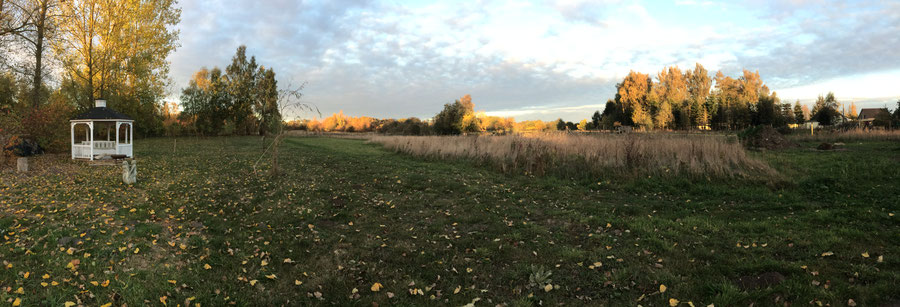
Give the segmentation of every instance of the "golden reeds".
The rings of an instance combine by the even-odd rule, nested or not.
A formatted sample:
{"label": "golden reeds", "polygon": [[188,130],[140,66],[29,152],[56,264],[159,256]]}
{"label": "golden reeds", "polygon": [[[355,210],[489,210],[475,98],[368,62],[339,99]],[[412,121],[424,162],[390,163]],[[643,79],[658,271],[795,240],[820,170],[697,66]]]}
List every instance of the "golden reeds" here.
{"label": "golden reeds", "polygon": [[724,177],[766,175],[772,175],[776,172],[763,162],[748,156],[739,143],[726,140],[725,136],[699,135],[639,134],[617,135],[608,134],[594,135],[580,135],[561,133],[524,136],[520,135],[500,136],[374,136],[369,141],[381,144],[389,149],[417,156],[442,159],[461,158],[494,165],[505,171],[522,171],[539,175],[550,172],[569,177],[595,176],[612,173],[624,175],[673,175],[684,174],[705,177]]}

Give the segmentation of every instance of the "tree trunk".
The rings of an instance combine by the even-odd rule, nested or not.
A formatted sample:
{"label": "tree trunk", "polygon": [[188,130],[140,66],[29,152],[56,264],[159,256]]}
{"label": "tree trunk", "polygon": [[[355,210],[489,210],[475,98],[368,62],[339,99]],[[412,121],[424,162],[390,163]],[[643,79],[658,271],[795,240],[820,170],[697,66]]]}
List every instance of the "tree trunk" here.
{"label": "tree trunk", "polygon": [[36,23],[36,35],[34,43],[35,47],[35,64],[33,80],[32,99],[33,108],[39,107],[41,100],[40,94],[42,85],[42,58],[44,46],[44,40],[46,24],[46,19],[48,12],[49,0],[45,0],[40,3],[40,6]]}

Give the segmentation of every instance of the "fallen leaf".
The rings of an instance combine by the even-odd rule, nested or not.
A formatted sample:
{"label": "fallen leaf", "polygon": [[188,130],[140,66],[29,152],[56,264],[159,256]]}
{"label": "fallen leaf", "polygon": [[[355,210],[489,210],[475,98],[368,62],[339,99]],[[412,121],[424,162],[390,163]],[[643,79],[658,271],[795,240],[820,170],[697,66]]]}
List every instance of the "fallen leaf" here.
{"label": "fallen leaf", "polygon": [[868,252],[867,251],[861,254],[863,256],[861,257],[867,258],[871,257],[870,256]]}
{"label": "fallen leaf", "polygon": [[825,252],[820,255],[823,257],[825,257],[834,255],[834,253],[830,251],[826,252]]}
{"label": "fallen leaf", "polygon": [[678,305],[680,301],[674,298],[670,298],[669,301],[669,305],[672,307],[674,307]]}
{"label": "fallen leaf", "polygon": [[13,301],[12,306],[17,307],[15,306],[20,306],[21,304],[21,299],[19,298],[17,298]]}
{"label": "fallen leaf", "polygon": [[76,305],[76,303],[70,301],[66,301],[65,303],[64,301],[64,306],[67,307],[71,307]]}
{"label": "fallen leaf", "polygon": [[250,282],[251,286],[254,286],[258,281],[254,279],[255,280],[251,280]]}
{"label": "fallen leaf", "polygon": [[553,288],[554,287],[550,284],[546,284],[544,288],[545,292],[548,292],[552,290]]}
{"label": "fallen leaf", "polygon": [[303,282],[298,280],[295,280],[295,285],[300,286],[298,285],[302,285]]}
{"label": "fallen leaf", "polygon": [[659,287],[659,292],[661,293],[665,293],[667,289],[667,287],[663,284],[662,283]]}
{"label": "fallen leaf", "polygon": [[371,291],[376,292],[380,291],[383,286],[383,285],[378,282],[375,283],[370,287]]}
{"label": "fallen leaf", "polygon": [[165,306],[167,306],[167,296],[163,296],[159,298],[159,301]]}
{"label": "fallen leaf", "polygon": [[276,279],[276,275],[275,274],[272,274],[264,276],[267,277],[269,279]]}

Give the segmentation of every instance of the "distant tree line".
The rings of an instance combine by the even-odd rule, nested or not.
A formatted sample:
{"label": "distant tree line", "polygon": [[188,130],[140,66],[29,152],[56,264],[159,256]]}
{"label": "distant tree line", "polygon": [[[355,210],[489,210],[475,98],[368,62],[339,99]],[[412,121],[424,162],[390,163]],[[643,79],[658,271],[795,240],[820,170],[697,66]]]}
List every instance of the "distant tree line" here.
{"label": "distant tree line", "polygon": [[[796,101],[793,105],[781,102],[780,98],[765,85],[758,73],[744,70],[739,78],[725,76],[720,70],[712,78],[699,62],[694,69],[683,72],[677,67],[667,67],[657,73],[655,80],[650,75],[632,71],[616,87],[617,91],[614,99],[608,100],[602,113],[598,111],[593,114],[591,121],[583,120],[579,126],[588,129],[610,129],[618,125],[628,125],[647,130],[659,129],[684,130],[702,129],[707,130],[736,130],[759,125],[770,125],[774,127],[784,127],[813,120],[822,125],[835,125],[856,118],[856,105],[851,103],[849,112],[841,107],[833,93],[818,97],[812,110]],[[559,128],[571,129],[570,124],[560,122]]]}

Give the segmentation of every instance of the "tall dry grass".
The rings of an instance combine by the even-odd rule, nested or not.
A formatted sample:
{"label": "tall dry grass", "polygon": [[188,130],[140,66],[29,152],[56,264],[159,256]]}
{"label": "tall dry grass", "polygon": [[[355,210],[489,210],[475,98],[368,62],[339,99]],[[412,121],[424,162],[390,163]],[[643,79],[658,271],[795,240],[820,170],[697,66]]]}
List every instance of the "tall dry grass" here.
{"label": "tall dry grass", "polygon": [[900,130],[870,129],[866,130],[858,128],[856,129],[841,131],[816,131],[812,135],[808,130],[799,132],[789,136],[790,140],[797,141],[836,142],[869,141],[900,141]]}
{"label": "tall dry grass", "polygon": [[726,177],[771,176],[777,173],[765,163],[748,156],[739,143],[727,140],[724,136],[693,135],[643,134],[615,135],[610,134],[594,135],[561,134],[493,136],[374,136],[369,141],[381,144],[388,149],[422,157],[442,159],[460,158],[493,165],[504,171],[521,171],[536,174],[554,173],[569,177],[608,175],[612,173],[623,175],[675,175],[684,174],[702,177]]}

